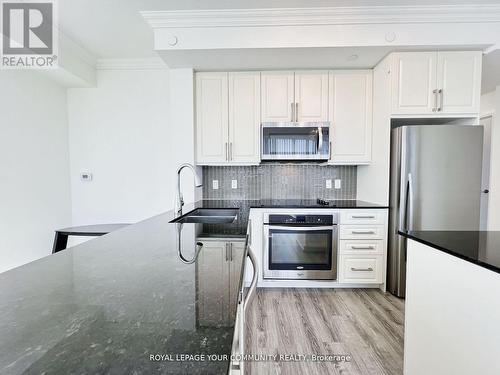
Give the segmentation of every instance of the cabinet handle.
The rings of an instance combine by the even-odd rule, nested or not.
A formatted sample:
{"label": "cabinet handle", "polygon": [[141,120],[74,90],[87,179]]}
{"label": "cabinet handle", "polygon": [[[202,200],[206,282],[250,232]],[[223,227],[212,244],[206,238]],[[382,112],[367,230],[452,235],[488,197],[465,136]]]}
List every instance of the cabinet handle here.
{"label": "cabinet handle", "polygon": [[228,259],[228,243],[226,243],[225,246],[225,260],[227,263]]}
{"label": "cabinet handle", "polygon": [[375,234],[375,231],[357,231],[353,230],[352,232],[351,230],[352,234]]}
{"label": "cabinet handle", "polygon": [[232,263],[233,259],[233,243],[231,243],[229,244],[230,248],[230,260]]}
{"label": "cabinet handle", "polygon": [[438,111],[437,110],[438,104],[438,97],[437,95],[438,91],[436,88],[434,91],[433,89],[434,99],[434,106],[432,110],[434,112]]}
{"label": "cabinet handle", "polygon": [[330,140],[329,145],[329,158],[331,161],[332,157],[332,143]]}
{"label": "cabinet handle", "polygon": [[373,268],[369,267],[370,268],[357,268],[351,267],[351,271],[358,272],[369,272],[373,271]]}
{"label": "cabinet handle", "polygon": [[351,246],[352,249],[357,250],[366,250],[375,249],[375,247],[370,245],[371,246]]}
{"label": "cabinet handle", "polygon": [[299,119],[298,112],[298,108],[299,104],[297,103],[295,103],[295,121],[297,122],[299,121],[298,117]]}
{"label": "cabinet handle", "polygon": [[294,122],[295,115],[294,110],[294,103],[291,103],[291,122]]}
{"label": "cabinet handle", "polygon": [[373,215],[352,215],[351,217],[355,219],[373,219],[376,217]]}
{"label": "cabinet handle", "polygon": [[233,159],[233,145],[231,141],[229,144],[229,160],[232,161]]}
{"label": "cabinet handle", "polygon": [[228,144],[226,141],[225,146],[225,160],[228,161]]}
{"label": "cabinet handle", "polygon": [[438,91],[439,99],[439,105],[437,111],[440,112],[443,110],[443,89],[439,89]]}

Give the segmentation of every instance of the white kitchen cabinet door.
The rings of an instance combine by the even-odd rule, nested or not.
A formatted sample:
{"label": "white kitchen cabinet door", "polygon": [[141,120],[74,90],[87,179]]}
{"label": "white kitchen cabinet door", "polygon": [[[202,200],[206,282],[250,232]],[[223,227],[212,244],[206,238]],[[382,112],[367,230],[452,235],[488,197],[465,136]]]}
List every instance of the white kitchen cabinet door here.
{"label": "white kitchen cabinet door", "polygon": [[196,271],[197,277],[196,290],[198,301],[198,311],[197,316],[199,325],[205,327],[224,326],[230,324],[229,319],[228,303],[229,295],[228,287],[229,281],[229,242],[223,241],[202,241],[203,247],[199,254],[196,264]]}
{"label": "white kitchen cabinet door", "polygon": [[302,72],[295,72],[295,119],[299,122],[321,122],[328,121],[328,71],[304,71]]}
{"label": "white kitchen cabinet door", "polygon": [[482,53],[479,51],[451,51],[449,52],[438,52],[437,63],[437,89],[442,90],[440,93],[438,103],[439,112],[450,114],[476,114],[480,112],[481,78],[481,73]]}
{"label": "white kitchen cabinet door", "polygon": [[422,115],[435,113],[436,103],[437,96],[434,93],[437,81],[437,52],[406,52],[402,53],[394,53],[391,72],[392,78],[392,114],[413,114]]}
{"label": "white kitchen cabinet door", "polygon": [[225,164],[228,160],[228,73],[196,73],[196,159],[198,164]]}
{"label": "white kitchen cabinet door", "polygon": [[372,71],[331,71],[329,77],[331,131],[330,136],[331,145],[330,164],[367,164],[371,162],[372,135],[372,103],[373,99],[372,78]]}
{"label": "white kitchen cabinet door", "polygon": [[258,164],[260,160],[259,134],[260,128],[260,73],[256,72],[240,72],[236,73],[229,73],[229,156],[228,158],[231,163],[254,164]]}
{"label": "white kitchen cabinet door", "polygon": [[262,114],[261,119],[262,122],[288,122],[293,121],[292,116],[292,108],[294,105],[294,73],[277,71],[278,72],[261,72],[261,82],[262,86],[261,91]]}
{"label": "white kitchen cabinet door", "polygon": [[344,283],[371,283],[380,284],[384,282],[383,260],[383,256],[379,255],[341,255],[339,261],[339,282]]}

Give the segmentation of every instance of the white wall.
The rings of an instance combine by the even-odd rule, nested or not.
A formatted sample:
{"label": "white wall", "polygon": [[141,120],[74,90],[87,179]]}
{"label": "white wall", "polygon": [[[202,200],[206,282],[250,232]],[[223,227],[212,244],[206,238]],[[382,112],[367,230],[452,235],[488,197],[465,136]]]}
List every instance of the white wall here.
{"label": "white wall", "polygon": [[481,114],[489,114],[493,113],[493,117],[491,129],[491,147],[490,170],[490,178],[488,210],[488,230],[500,230],[500,210],[497,208],[500,207],[500,122],[497,115],[500,113],[500,86],[498,86],[496,91],[486,94],[481,97]]}
{"label": "white wall", "polygon": [[[195,161],[194,104],[194,74],[192,69],[170,69],[170,124],[172,124],[171,140],[172,158],[171,157],[169,176],[176,176],[176,170],[179,165],[187,162],[194,165]],[[194,179],[190,171],[186,170],[182,171],[181,188],[185,203],[192,202],[201,198],[202,189],[198,188],[195,192],[194,183]],[[201,168],[196,168],[201,177]]]}
{"label": "white wall", "polygon": [[0,272],[26,263],[51,253],[55,229],[71,225],[71,215],[66,96],[66,90],[59,86],[42,74],[31,71],[4,71],[0,71],[0,98],[1,108],[0,135]]}
{"label": "white wall", "polygon": [[[171,208],[173,200],[173,175],[170,167],[173,156],[173,127],[179,126],[169,121],[169,71],[165,69],[156,70],[103,70],[98,72],[97,88],[77,88],[68,90],[69,136],[71,168],[71,182],[73,209],[73,225],[119,222],[135,222],[163,212]],[[80,172],[91,172],[94,179],[90,182],[81,182]]]}
{"label": "white wall", "polygon": [[374,70],[373,83],[373,115],[372,148],[372,164],[365,166],[358,166],[357,171],[357,198],[363,200],[384,205],[388,205],[389,195],[389,176],[390,146],[391,84],[389,75],[390,65],[390,60],[387,56],[383,61],[376,66]]}
{"label": "white wall", "polygon": [[480,109],[481,116],[485,115],[490,114],[495,111],[495,101],[496,91],[492,91],[481,96]]}

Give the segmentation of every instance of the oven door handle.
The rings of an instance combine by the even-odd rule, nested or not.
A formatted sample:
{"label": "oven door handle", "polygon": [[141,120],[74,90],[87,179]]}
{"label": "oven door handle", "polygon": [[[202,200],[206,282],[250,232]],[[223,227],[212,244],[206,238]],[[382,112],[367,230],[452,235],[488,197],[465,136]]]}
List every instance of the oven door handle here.
{"label": "oven door handle", "polygon": [[269,225],[269,229],[272,230],[270,229],[284,230],[292,232],[297,231],[302,231],[306,232],[307,231],[319,231],[330,230],[334,230],[336,226],[313,226],[307,227],[285,226],[281,226]]}

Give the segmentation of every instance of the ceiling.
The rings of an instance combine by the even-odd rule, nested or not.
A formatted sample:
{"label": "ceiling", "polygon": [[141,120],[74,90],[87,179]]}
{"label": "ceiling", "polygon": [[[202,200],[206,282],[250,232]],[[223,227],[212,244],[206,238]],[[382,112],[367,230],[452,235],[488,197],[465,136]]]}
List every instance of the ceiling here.
{"label": "ceiling", "polygon": [[153,36],[152,31],[140,14],[139,11],[202,9],[268,8],[280,8],[285,7],[358,6],[368,5],[372,6],[391,5],[439,5],[479,3],[486,4],[500,3],[500,0],[351,0],[206,0],[92,0],[66,0],[59,2],[59,20],[62,31],[72,39],[84,47],[99,58],[141,58],[155,56],[153,49]]}
{"label": "ceiling", "polygon": [[261,48],[257,49],[249,48],[244,49],[208,50],[183,50],[161,51],[161,55],[171,68],[179,68],[189,66],[197,70],[207,71],[222,70],[264,70],[287,69],[326,69],[334,67],[338,69],[345,68],[355,69],[372,68],[386,55],[391,51],[393,47],[347,47],[325,48],[308,48]]}
{"label": "ceiling", "polygon": [[[141,11],[203,9],[288,8],[336,6],[343,7],[347,6],[436,5],[471,4],[499,4],[500,0],[307,0],[144,0],[70,0],[59,2],[59,21],[62,32],[100,59],[145,58],[158,56],[153,49],[153,34],[151,29],[139,13]],[[248,64],[257,69],[272,68],[268,66],[260,66],[258,61],[264,61],[265,56],[269,57],[266,61],[276,61],[274,68],[280,68],[280,62],[297,59],[295,68],[318,67],[371,67],[390,51],[386,47],[374,48],[333,48],[315,49],[314,54],[316,62],[312,63],[311,54],[306,55],[297,49],[288,49],[278,52],[270,50],[248,51],[237,50],[221,52],[227,64],[240,53],[247,54]],[[204,61],[213,61],[212,66],[205,66],[204,69],[226,69],[221,65],[215,65],[220,59],[215,58],[206,60],[199,52],[186,51],[169,57],[176,66],[184,65],[190,58],[195,68]],[[497,85],[500,83],[500,53],[494,52],[485,58],[485,87],[489,89],[496,82],[495,78],[499,77]],[[354,54],[359,55],[357,60],[348,60]]]}

